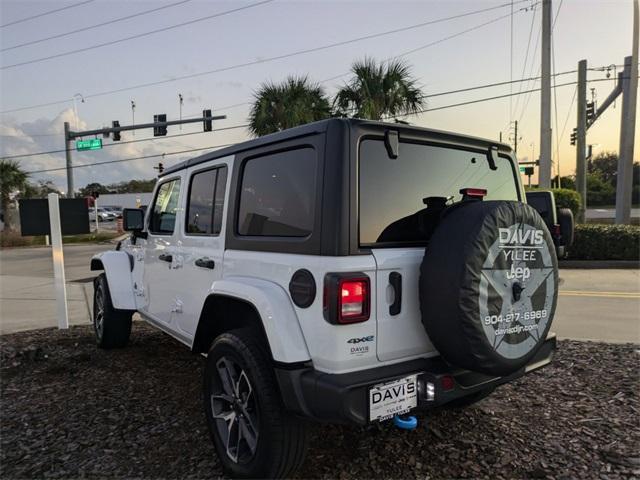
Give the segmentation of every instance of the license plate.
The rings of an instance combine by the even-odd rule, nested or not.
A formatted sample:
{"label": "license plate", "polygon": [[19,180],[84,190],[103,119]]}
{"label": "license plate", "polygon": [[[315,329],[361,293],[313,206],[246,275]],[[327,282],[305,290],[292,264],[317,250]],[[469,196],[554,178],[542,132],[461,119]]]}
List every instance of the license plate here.
{"label": "license plate", "polygon": [[417,375],[411,375],[400,379],[371,387],[369,391],[369,418],[371,422],[377,420],[381,421],[389,419],[396,415],[403,414],[417,406]]}

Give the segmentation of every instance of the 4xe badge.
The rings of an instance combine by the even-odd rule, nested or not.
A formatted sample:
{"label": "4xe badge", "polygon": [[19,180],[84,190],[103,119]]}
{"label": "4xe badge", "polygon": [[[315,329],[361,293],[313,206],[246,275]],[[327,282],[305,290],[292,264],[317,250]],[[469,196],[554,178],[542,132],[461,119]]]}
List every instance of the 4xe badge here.
{"label": "4xe badge", "polygon": [[368,342],[372,342],[375,336],[371,335],[369,336],[352,338],[346,341],[348,344],[358,345],[350,347],[350,354],[353,355],[359,356],[369,352],[369,345],[359,345],[359,344]]}

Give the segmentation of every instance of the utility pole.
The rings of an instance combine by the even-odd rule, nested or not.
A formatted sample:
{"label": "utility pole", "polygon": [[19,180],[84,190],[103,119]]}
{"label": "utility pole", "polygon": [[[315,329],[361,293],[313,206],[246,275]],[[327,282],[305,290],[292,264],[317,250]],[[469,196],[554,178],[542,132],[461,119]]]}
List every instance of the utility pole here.
{"label": "utility pole", "polygon": [[73,174],[71,152],[71,148],[70,127],[69,122],[64,122],[65,148],[66,162],[67,184],[67,198],[74,198],[74,187]]}
{"label": "utility pole", "polygon": [[632,55],[625,58],[624,70],[622,77],[622,92],[623,100],[621,116],[621,126],[617,181],[616,188],[616,207],[615,224],[628,224],[630,220],[633,160],[634,149],[638,79],[639,17],[639,7],[638,0],[634,0]]}
{"label": "utility pole", "polygon": [[518,122],[516,119],[514,122],[514,151],[516,155],[518,151]]}
{"label": "utility pole", "polygon": [[551,122],[551,30],[552,0],[542,0],[542,39],[541,62],[541,103],[540,136],[540,154],[539,177],[538,183],[541,188],[550,188],[551,184],[551,153],[552,147],[551,143],[552,139]]}
{"label": "utility pole", "polygon": [[580,195],[581,199],[580,210],[578,217],[578,222],[584,222],[586,207],[586,138],[587,122],[586,105],[587,101],[586,97],[587,93],[587,60],[581,60],[578,64],[577,104],[576,151],[576,190]]}

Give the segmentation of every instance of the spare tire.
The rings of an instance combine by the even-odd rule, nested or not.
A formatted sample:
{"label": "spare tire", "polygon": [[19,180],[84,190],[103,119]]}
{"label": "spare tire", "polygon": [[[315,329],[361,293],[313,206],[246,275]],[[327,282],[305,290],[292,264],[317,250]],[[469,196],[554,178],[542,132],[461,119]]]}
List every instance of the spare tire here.
{"label": "spare tire", "polygon": [[557,300],[558,273],[556,253],[552,238],[543,220],[533,208],[523,203],[507,201],[464,201],[446,211],[428,245],[421,267],[419,290],[422,320],[429,337],[444,359],[455,366],[492,375],[507,375],[525,366],[545,340],[554,316]]}

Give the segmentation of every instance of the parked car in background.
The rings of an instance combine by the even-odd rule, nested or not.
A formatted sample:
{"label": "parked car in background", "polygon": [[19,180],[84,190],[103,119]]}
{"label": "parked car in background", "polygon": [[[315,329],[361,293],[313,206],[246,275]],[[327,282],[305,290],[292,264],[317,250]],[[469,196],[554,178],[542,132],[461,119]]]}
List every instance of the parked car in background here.
{"label": "parked car in background", "polygon": [[116,216],[116,218],[122,215],[123,207],[119,206],[113,206],[105,205],[100,208],[103,208],[109,212],[110,213]]}
{"label": "parked car in background", "polygon": [[567,208],[557,208],[553,192],[544,190],[526,191],[526,197],[527,203],[537,210],[540,215],[543,219],[552,236],[556,250],[556,254],[558,258],[564,258],[567,254],[567,249],[573,244],[574,236],[574,219],[572,211]]}
{"label": "parked car in background", "polygon": [[[108,221],[112,221],[116,218],[116,214],[108,210],[103,207],[98,207],[97,210],[98,221],[101,222]],[[89,212],[89,221],[96,221],[96,210],[90,207]]]}

